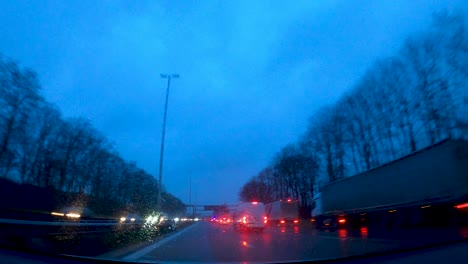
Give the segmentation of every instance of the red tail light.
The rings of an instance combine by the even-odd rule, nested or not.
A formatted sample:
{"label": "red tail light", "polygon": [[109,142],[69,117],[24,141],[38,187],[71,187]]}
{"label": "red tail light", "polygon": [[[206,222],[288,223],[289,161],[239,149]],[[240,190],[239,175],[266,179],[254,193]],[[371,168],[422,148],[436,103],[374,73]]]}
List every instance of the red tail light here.
{"label": "red tail light", "polygon": [[268,217],[264,216],[264,221],[265,225],[267,222],[267,218]]}
{"label": "red tail light", "polygon": [[283,224],[285,223],[285,220],[281,220],[280,223]]}
{"label": "red tail light", "polygon": [[342,219],[344,218],[340,219],[337,221],[341,224],[345,224],[346,223],[346,219]]}
{"label": "red tail light", "polygon": [[298,221],[297,219],[293,221],[295,224],[299,223],[299,219]]}
{"label": "red tail light", "polygon": [[454,206],[456,209],[461,209],[468,208],[468,203],[464,203],[462,204],[461,204]]}
{"label": "red tail light", "polygon": [[242,219],[242,221],[245,225],[246,223],[246,219],[245,215]]}
{"label": "red tail light", "polygon": [[360,231],[361,236],[366,237],[368,236],[368,231],[367,227],[362,227],[361,226]]}

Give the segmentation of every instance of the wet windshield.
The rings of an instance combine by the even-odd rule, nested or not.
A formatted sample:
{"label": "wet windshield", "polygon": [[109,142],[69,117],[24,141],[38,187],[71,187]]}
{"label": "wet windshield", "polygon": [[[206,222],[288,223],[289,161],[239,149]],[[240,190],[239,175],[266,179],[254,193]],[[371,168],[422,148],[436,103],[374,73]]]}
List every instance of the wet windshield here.
{"label": "wet windshield", "polygon": [[9,250],[132,261],[238,262],[242,261],[279,262],[360,256],[464,240],[468,239],[468,11],[465,1],[202,1],[0,1],[0,248],[0,263]]}

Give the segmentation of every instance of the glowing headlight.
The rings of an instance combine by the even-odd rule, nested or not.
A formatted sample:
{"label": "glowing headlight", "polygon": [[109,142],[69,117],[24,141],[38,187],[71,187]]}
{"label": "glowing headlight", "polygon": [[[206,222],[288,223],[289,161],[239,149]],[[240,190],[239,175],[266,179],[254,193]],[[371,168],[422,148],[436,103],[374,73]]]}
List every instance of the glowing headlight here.
{"label": "glowing headlight", "polygon": [[62,217],[66,215],[64,213],[52,212],[51,211],[51,215],[58,216],[62,216]]}
{"label": "glowing headlight", "polygon": [[174,218],[174,221],[177,222],[181,219],[178,218]]}
{"label": "glowing headlight", "polygon": [[122,222],[126,221],[126,217],[121,217],[120,220]]}
{"label": "glowing headlight", "polygon": [[68,217],[73,218],[79,218],[82,216],[79,214],[73,213],[69,213],[65,215]]}

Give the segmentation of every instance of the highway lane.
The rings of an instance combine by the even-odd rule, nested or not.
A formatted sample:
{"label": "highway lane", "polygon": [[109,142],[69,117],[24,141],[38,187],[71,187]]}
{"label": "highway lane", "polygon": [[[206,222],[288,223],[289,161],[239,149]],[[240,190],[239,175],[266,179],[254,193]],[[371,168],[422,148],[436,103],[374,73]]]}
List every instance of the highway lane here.
{"label": "highway lane", "polygon": [[143,261],[148,262],[159,261],[222,262],[261,262],[311,260],[335,258],[389,251],[460,238],[464,235],[463,231],[442,229],[429,232],[425,230],[397,232],[397,231],[384,232],[362,229],[352,232],[348,230],[328,231],[319,231],[309,226],[291,227],[270,227],[260,233],[244,232],[240,233],[234,230],[231,225],[222,225],[204,222],[199,222],[177,234],[164,239],[144,248],[133,252],[122,259],[129,261]]}
{"label": "highway lane", "polygon": [[[392,229],[388,230],[361,228],[356,230],[319,231],[307,224],[296,227],[269,227],[262,233],[238,233],[229,225],[222,225],[204,222],[198,222],[180,230],[157,237],[150,242],[131,244],[109,252],[105,254],[101,254],[106,247],[95,241],[96,237],[86,237],[77,242],[78,249],[65,255],[97,257],[91,259],[75,257],[66,260],[77,262],[94,262],[103,259],[108,259],[143,262],[215,262],[276,262],[329,259],[339,259],[341,263],[373,263],[377,262],[392,263],[440,263],[449,259],[451,263],[465,263],[468,251],[468,227],[460,228],[422,229]],[[0,255],[0,263],[15,263],[24,263],[43,258],[39,255],[23,254],[5,250]],[[46,263],[62,263],[64,253],[60,250],[56,251],[50,248],[44,251],[49,252],[58,257],[49,256]],[[381,252],[390,252],[391,254],[383,255],[379,254],[363,259],[340,259],[348,256],[364,255]],[[439,245],[412,251],[400,250],[421,246],[435,244]],[[466,242],[440,246],[441,242],[462,240]],[[93,248],[96,254],[91,253],[90,248]]]}

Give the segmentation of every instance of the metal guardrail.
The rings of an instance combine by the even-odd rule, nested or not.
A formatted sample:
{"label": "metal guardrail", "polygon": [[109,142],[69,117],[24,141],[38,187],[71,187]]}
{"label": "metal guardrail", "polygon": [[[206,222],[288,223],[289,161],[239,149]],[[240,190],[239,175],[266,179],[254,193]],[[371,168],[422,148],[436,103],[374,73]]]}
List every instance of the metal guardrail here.
{"label": "metal guardrail", "polygon": [[37,237],[63,235],[75,235],[79,234],[83,235],[95,233],[118,232],[143,227],[143,223],[124,223],[114,220],[87,220],[65,221],[40,221],[28,220],[8,219],[0,218],[0,227],[4,227],[0,231],[0,237],[4,236],[27,237]]}
{"label": "metal guardrail", "polygon": [[10,224],[23,225],[46,226],[104,226],[127,225],[138,225],[138,223],[122,223],[115,221],[109,220],[106,222],[102,222],[105,220],[99,220],[69,221],[56,221],[52,222],[44,221],[19,220],[11,219],[0,219],[0,224]]}

